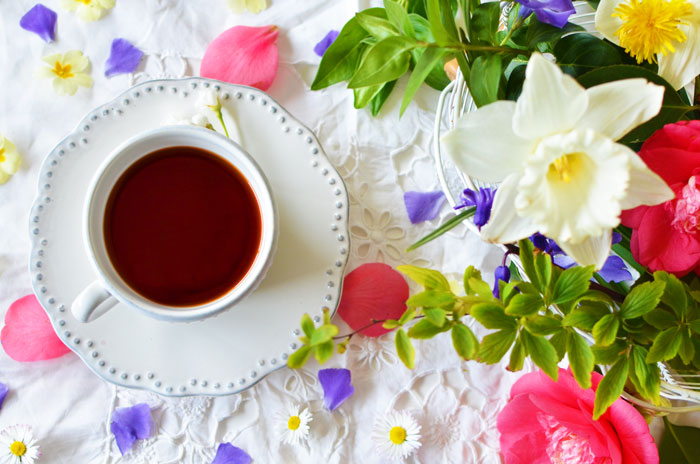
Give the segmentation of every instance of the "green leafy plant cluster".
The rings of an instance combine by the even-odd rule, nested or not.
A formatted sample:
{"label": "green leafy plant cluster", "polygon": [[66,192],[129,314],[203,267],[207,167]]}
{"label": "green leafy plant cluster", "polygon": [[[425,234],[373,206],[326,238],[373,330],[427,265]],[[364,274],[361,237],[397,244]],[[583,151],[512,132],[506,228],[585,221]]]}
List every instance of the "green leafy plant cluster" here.
{"label": "green leafy plant cluster", "polygon": [[[465,271],[461,288],[455,289],[439,271],[411,266],[398,266],[398,270],[423,287],[423,291],[413,295],[406,301],[407,309],[398,320],[372,321],[394,331],[397,355],[407,367],[413,368],[416,354],[411,340],[429,339],[448,331],[456,352],[463,360],[474,360],[488,364],[499,363],[509,352],[508,367],[511,371],[521,370],[528,357],[550,377],[557,381],[558,364],[566,355],[574,377],[582,388],[591,388],[591,374],[595,366],[609,366],[596,391],[594,418],[598,418],[621,394],[626,385],[642,397],[657,404],[661,402],[659,361],[665,361],[679,367],[700,369],[700,292],[691,290],[687,285],[668,273],[658,272],[633,288],[626,296],[592,289],[593,267],[573,267],[565,270],[553,264],[550,256],[535,249],[528,239],[519,242],[519,257],[525,275],[507,283],[500,281],[500,297],[496,298],[478,270],[470,266]],[[313,353],[321,364],[337,350],[343,353],[350,336],[338,336],[338,329],[325,313],[323,324],[316,328],[308,314],[302,320],[302,347],[289,358],[289,367],[301,367]],[[468,324],[470,317],[490,332],[479,340]]]}

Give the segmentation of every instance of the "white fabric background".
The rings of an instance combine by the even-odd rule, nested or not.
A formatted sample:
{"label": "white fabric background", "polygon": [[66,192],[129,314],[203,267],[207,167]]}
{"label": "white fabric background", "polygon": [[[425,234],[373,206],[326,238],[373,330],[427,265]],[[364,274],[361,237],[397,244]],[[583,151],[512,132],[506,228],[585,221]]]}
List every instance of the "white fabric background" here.
{"label": "white fabric background", "polygon": [[[58,0],[42,0],[58,13],[57,41],[49,45],[19,27],[19,19],[36,0],[6,0],[0,3],[0,131],[15,142],[24,159],[19,172],[0,191],[0,320],[13,300],[30,293],[28,215],[35,194],[38,169],[44,156],[91,109],[113,98],[131,85],[148,79],[197,75],[201,56],[209,42],[228,27],[238,24],[279,26],[280,70],[269,93],[299,119],[316,132],[329,157],[344,178],[351,196],[351,253],[349,271],[365,262],[407,263],[435,267],[458,276],[469,263],[486,270],[487,279],[502,257],[496,248],[485,245],[461,226],[437,241],[409,254],[402,250],[441,222],[411,226],[402,203],[403,192],[439,189],[430,152],[433,115],[438,93],[424,87],[401,120],[397,111],[406,81],[402,79],[378,119],[352,108],[352,93],[341,84],[317,93],[309,90],[319,59],[311,49],[331,28],[339,29],[356,12],[374,2],[351,0],[272,0],[272,7],[259,15],[232,15],[222,0],[117,0],[117,6],[101,21],[85,24],[72,14],[60,9]],[[0,351],[0,378],[11,390],[0,413],[0,428],[17,423],[29,424],[40,441],[45,463],[209,463],[219,442],[226,441],[246,450],[257,463],[385,463],[375,452],[370,433],[376,416],[393,408],[411,410],[423,428],[423,447],[409,463],[500,463],[495,419],[517,374],[510,374],[502,367],[459,362],[447,334],[430,341],[417,343],[418,355],[415,371],[409,371],[398,361],[391,336],[377,339],[354,337],[346,354],[330,360],[329,367],[348,367],[357,393],[332,414],[324,409],[314,361],[300,371],[281,369],[241,395],[219,398],[168,399],[149,393],[117,388],[97,378],[73,353],[52,361],[19,364]],[[67,98],[54,95],[49,80],[35,80],[33,74],[45,54],[81,49],[91,59],[94,87]],[[108,427],[112,409],[145,401],[151,405],[156,428],[153,438],[137,444],[129,455],[121,458]],[[282,445],[275,430],[276,416],[289,401],[308,406],[314,414],[308,446]],[[113,38],[126,38],[147,54],[136,73],[105,79],[103,72]]]}

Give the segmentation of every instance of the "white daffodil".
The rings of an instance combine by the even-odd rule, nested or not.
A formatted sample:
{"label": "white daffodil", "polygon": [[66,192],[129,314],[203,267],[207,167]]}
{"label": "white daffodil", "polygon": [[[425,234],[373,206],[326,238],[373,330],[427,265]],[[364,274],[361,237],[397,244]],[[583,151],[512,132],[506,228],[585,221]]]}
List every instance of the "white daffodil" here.
{"label": "white daffodil", "polygon": [[302,410],[300,406],[289,404],[283,414],[279,415],[277,423],[277,429],[282,441],[288,444],[299,444],[308,437],[310,428],[309,425],[313,418],[307,407]]}
{"label": "white daffodil", "polygon": [[0,432],[0,464],[33,464],[41,455],[37,442],[28,426],[20,425],[17,425],[8,427]]}
{"label": "white daffodil", "polygon": [[491,242],[510,243],[539,232],[555,240],[563,250],[580,264],[602,267],[610,251],[612,228],[619,224],[621,210],[643,205],[655,205],[673,198],[673,193],[663,180],[649,169],[633,150],[615,142],[638,125],[654,117],[661,108],[664,89],[643,79],[630,79],[612,82],[585,89],[540,54],[533,54],[527,66],[522,93],[517,102],[498,101],[462,116],[454,128],[442,137],[443,146],[456,165],[466,173],[485,182],[501,182],[495,196],[490,220],[481,230],[482,238]]}
{"label": "white daffodil", "polygon": [[421,445],[420,427],[412,416],[405,412],[392,411],[383,417],[379,417],[374,424],[373,433],[373,438],[379,452],[393,460],[399,460],[404,459],[414,453]]}
{"label": "white daffodil", "polygon": [[644,61],[658,62],[658,71],[676,90],[691,82],[700,72],[700,0],[601,0],[595,15],[595,27],[607,39],[620,46],[640,63]]}

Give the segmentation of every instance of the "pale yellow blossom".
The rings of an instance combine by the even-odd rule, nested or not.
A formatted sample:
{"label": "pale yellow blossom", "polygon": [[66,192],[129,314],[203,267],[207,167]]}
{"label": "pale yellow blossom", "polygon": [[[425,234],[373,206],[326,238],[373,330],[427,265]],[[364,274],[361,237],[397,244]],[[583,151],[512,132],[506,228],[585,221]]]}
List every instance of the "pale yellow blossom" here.
{"label": "pale yellow blossom", "polygon": [[53,86],[55,91],[60,95],[74,95],[79,86],[91,88],[93,82],[92,78],[86,73],[90,65],[90,60],[80,51],[74,49],[63,54],[58,53],[46,56],[41,59],[49,65],[42,68],[37,72],[38,77],[53,78]]}
{"label": "pale yellow blossom", "polygon": [[0,134],[0,184],[3,184],[9,180],[17,171],[21,163],[21,158],[17,151],[15,146],[11,141]]}
{"label": "pale yellow blossom", "polygon": [[227,0],[228,5],[233,11],[233,12],[238,14],[244,12],[246,9],[252,13],[256,14],[268,8],[268,0]]}
{"label": "pale yellow blossom", "polygon": [[95,21],[101,18],[107,11],[115,6],[115,0],[60,0],[61,7],[69,11],[75,11],[79,18],[85,21]]}

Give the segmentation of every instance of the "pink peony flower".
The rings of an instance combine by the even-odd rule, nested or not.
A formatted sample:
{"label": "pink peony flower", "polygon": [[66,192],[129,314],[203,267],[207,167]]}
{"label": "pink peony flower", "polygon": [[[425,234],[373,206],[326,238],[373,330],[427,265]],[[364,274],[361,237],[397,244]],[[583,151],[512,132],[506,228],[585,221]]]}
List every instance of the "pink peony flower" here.
{"label": "pink peony flower", "polygon": [[644,419],[636,409],[622,399],[618,399],[598,421],[592,420],[595,391],[602,377],[599,373],[592,373],[592,388],[587,390],[580,388],[570,371],[560,369],[558,382],[553,381],[541,371],[523,375],[512,387],[510,401],[497,418],[501,450],[507,464],[657,464],[659,460],[658,451]]}

